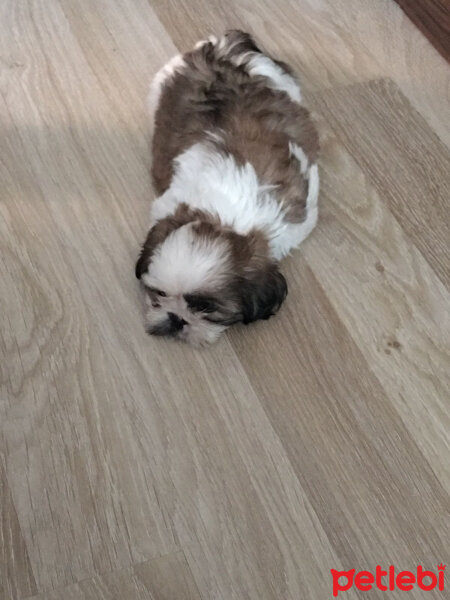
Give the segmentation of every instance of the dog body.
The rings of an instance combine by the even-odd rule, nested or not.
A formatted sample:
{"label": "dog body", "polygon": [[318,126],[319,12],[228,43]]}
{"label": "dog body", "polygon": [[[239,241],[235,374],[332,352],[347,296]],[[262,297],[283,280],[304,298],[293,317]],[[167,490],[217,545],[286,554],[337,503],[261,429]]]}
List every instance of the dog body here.
{"label": "dog body", "polygon": [[171,60],[154,78],[149,98],[153,129],[152,152],[152,175],[157,197],[152,206],[151,226],[136,267],[136,274],[145,286],[148,307],[147,318],[150,333],[171,335],[198,345],[214,341],[225,328],[236,322],[248,323],[275,314],[287,294],[286,282],[278,269],[278,261],[306,238],[317,222],[319,181],[317,167],[318,137],[307,110],[301,105],[300,87],[289,67],[264,55],[247,33],[232,31],[221,37],[198,43],[194,50]]}

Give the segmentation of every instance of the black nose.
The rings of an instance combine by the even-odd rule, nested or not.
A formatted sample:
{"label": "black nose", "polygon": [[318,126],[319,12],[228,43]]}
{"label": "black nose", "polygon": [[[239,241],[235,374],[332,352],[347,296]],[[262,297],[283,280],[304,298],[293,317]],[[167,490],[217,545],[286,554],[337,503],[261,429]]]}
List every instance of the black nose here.
{"label": "black nose", "polygon": [[170,326],[171,332],[174,332],[182,330],[184,326],[184,325],[188,324],[186,323],[188,322],[181,318],[177,315],[175,313],[169,312],[168,315],[170,322]]}

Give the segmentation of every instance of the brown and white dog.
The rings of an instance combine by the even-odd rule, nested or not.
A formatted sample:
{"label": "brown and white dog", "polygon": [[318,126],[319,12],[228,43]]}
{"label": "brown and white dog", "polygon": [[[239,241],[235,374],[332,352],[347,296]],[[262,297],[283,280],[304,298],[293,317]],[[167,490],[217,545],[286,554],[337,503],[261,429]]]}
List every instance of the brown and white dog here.
{"label": "brown and white dog", "polygon": [[193,51],[174,58],[157,73],[152,84],[149,100],[153,127],[152,154],[152,175],[157,197],[152,206],[151,226],[136,266],[136,275],[145,287],[148,331],[152,334],[167,335],[198,345],[214,342],[222,331],[234,323],[267,319],[278,311],[287,294],[286,283],[277,262],[305,239],[315,226],[318,214],[319,177],[316,163],[319,149],[318,136],[307,110],[302,106],[299,83],[288,66],[263,54],[249,35],[239,31],[230,31],[221,37],[199,42]]}

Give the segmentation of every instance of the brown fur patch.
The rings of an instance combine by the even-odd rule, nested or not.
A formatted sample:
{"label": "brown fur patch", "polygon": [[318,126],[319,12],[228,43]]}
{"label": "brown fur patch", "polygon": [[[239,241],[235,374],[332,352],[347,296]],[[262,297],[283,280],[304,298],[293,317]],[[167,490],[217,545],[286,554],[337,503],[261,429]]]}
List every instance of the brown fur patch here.
{"label": "brown fur patch", "polygon": [[265,235],[260,230],[254,230],[244,236],[231,231],[227,232],[227,236],[230,242],[233,270],[236,274],[243,274],[252,270],[256,270],[269,260],[269,250],[268,241]]}

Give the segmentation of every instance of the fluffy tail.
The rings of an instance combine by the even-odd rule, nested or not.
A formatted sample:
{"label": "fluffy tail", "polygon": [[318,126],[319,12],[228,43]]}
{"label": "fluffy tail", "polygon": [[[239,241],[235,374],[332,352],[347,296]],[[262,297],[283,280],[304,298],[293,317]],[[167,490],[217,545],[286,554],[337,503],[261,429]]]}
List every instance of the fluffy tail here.
{"label": "fluffy tail", "polygon": [[236,56],[246,53],[261,53],[261,51],[249,33],[238,30],[229,30],[219,37],[212,35],[206,40],[198,42],[195,47],[197,49],[203,48],[207,51],[210,50],[214,50],[215,54],[220,56],[221,58],[230,59]]}

